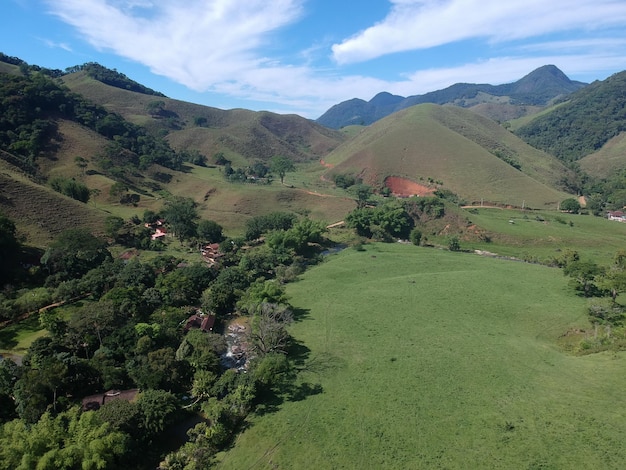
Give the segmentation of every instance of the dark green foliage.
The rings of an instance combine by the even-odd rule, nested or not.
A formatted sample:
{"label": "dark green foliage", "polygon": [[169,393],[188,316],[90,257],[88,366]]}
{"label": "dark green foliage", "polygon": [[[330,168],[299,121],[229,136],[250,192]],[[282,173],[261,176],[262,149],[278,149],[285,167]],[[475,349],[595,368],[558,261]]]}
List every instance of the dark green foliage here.
{"label": "dark green foliage", "polygon": [[346,189],[357,184],[361,184],[362,180],[354,175],[350,174],[336,174],[333,176],[333,180],[336,186],[343,189]]}
{"label": "dark green foliage", "polygon": [[422,236],[422,232],[416,228],[415,228],[411,230],[409,238],[411,242],[412,243],[417,246],[419,246],[421,242]]}
{"label": "dark green foliage", "polygon": [[371,195],[372,195],[373,191],[371,186],[363,184],[358,184],[351,187],[350,186],[350,190],[354,195],[356,199],[358,209],[359,208],[364,208],[367,204]]}
{"label": "dark green foliage", "polygon": [[456,236],[452,236],[448,241],[448,249],[451,251],[460,251],[461,247],[459,238]]}
{"label": "dark green foliage", "polygon": [[603,269],[594,262],[585,260],[576,260],[567,263],[563,269],[563,273],[571,278],[571,282],[575,290],[585,297],[591,297],[599,294],[600,292],[595,282],[597,277],[603,274]]}
{"label": "dark green foliage", "polygon": [[270,167],[271,171],[278,174],[282,185],[284,182],[284,178],[287,172],[291,172],[295,171],[295,167],[293,163],[289,158],[282,156],[273,156],[270,162]]}
{"label": "dark green foliage", "polygon": [[114,431],[107,423],[102,422],[95,413],[82,413],[77,406],[56,416],[48,412],[34,426],[28,426],[19,419],[6,424],[0,430],[0,470],[13,470],[19,468],[70,470],[79,468],[88,469],[106,469],[119,468],[119,458],[126,452],[128,436],[118,431]]}
{"label": "dark green foliage", "polygon": [[273,230],[286,230],[290,229],[297,218],[295,214],[283,212],[274,212],[269,214],[254,217],[246,222],[246,231],[245,236],[246,240],[253,240],[258,238],[263,234]]}
{"label": "dark green foliage", "polygon": [[237,267],[227,267],[221,271],[213,283],[202,293],[202,305],[205,310],[214,312],[218,314],[225,314],[233,311],[236,302],[251,282],[248,273]]}
{"label": "dark green foliage", "polygon": [[161,390],[146,390],[140,394],[137,404],[139,407],[141,418],[140,427],[146,433],[146,437],[149,438],[154,436],[162,431],[171,423],[177,408],[177,403],[176,398],[172,393]]}
{"label": "dark green foliage", "polygon": [[[72,120],[90,128],[115,141],[105,157],[99,159],[99,163],[103,169],[117,168],[118,171],[123,171],[122,167],[130,165],[146,167],[154,162],[170,168],[180,169],[183,161],[182,156],[174,151],[165,140],[153,137],[143,128],[128,122],[118,115],[107,112],[103,107],[94,105],[70,91],[42,73],[34,73],[27,76],[0,74],[0,107],[3,111],[0,115],[0,148],[24,158],[19,164],[24,169],[32,173],[36,173],[35,159],[43,152],[52,148],[57,131],[56,118],[61,117]],[[122,162],[112,162],[120,153],[119,148],[127,152]],[[135,161],[128,158],[128,152],[135,157]]]}
{"label": "dark green foliage", "polygon": [[577,199],[573,198],[569,198],[564,200],[560,203],[560,210],[567,212],[574,213],[574,214],[578,213],[581,208],[581,206]]}
{"label": "dark green foliage", "polygon": [[370,207],[358,208],[353,211],[346,216],[345,220],[348,227],[354,228],[359,236],[370,237],[384,241],[390,241],[394,238],[408,238],[414,223],[411,217],[403,205],[396,201],[392,201],[375,208]]}
{"label": "dark green foliage", "polygon": [[111,257],[111,255],[106,247],[106,243],[83,229],[71,229],[62,232],[56,240],[48,248],[41,259],[42,265],[47,269],[50,274],[56,275],[59,281],[64,280],[77,278],[87,273],[89,270],[98,266]]}
{"label": "dark green foliage", "polygon": [[556,156],[565,161],[575,161],[599,149],[610,139],[626,129],[626,72],[620,72],[601,82],[595,82],[572,95],[568,102],[539,117],[517,130],[516,134],[532,145]]}
{"label": "dark green foliage", "polygon": [[167,201],[162,211],[163,216],[175,235],[182,241],[196,236],[197,232],[197,222],[198,216],[196,208],[196,204],[191,198],[181,197],[176,197]]}
{"label": "dark green foliage", "polygon": [[223,233],[223,229],[221,225],[214,221],[210,220],[201,220],[198,224],[197,230],[197,234],[200,239],[204,242],[211,243],[218,243],[222,242],[224,238]]}
{"label": "dark green foliage", "polygon": [[20,244],[16,236],[16,226],[12,220],[0,214],[0,260],[2,260],[0,268],[0,284],[3,284],[13,278],[15,271],[19,266],[19,256],[21,249]]}
{"label": "dark green foliage", "polygon": [[154,96],[165,97],[165,95],[144,86],[132,80],[125,75],[115,70],[108,69],[97,63],[91,62],[81,66],[77,66],[67,69],[66,72],[70,73],[82,70],[86,72],[92,78],[108,85],[127,90]]}
{"label": "dark green foliage", "polygon": [[162,299],[167,305],[178,306],[194,304],[199,298],[203,290],[205,290],[214,276],[213,272],[204,264],[200,264],[196,263],[189,266],[184,266],[162,275],[157,278],[155,286],[160,293]]}

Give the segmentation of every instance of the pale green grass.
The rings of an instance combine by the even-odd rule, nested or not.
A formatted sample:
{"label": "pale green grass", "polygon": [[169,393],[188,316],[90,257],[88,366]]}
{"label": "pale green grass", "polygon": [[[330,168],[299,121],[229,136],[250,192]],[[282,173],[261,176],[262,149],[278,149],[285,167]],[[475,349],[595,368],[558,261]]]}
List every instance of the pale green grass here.
{"label": "pale green grass", "polygon": [[622,437],[626,433],[624,353],[573,357],[559,350],[555,341],[570,328],[586,328],[584,301],[571,293],[559,269],[403,245],[372,245],[364,253],[348,249],[307,272],[301,282],[288,286],[295,307],[308,311],[291,329],[295,339],[310,350],[302,380],[320,384],[324,391],[300,401],[282,403],[277,412],[255,417],[231,450],[221,456],[221,469],[300,469],[539,468],[622,468],[626,452]]}
{"label": "pale green grass", "polygon": [[605,218],[588,215],[578,215],[555,212],[544,212],[480,208],[464,212],[471,222],[492,233],[497,233],[492,243],[462,242],[462,249],[481,249],[509,256],[521,257],[530,256],[542,261],[559,255],[566,249],[576,250],[584,257],[602,264],[610,263],[615,253],[624,248],[624,241],[626,234],[626,224],[610,221]]}
{"label": "pale green grass", "polygon": [[28,319],[0,330],[0,354],[14,354],[20,356],[26,353],[32,342],[38,338],[46,335],[47,331],[41,327],[39,320],[39,316],[35,314]]}

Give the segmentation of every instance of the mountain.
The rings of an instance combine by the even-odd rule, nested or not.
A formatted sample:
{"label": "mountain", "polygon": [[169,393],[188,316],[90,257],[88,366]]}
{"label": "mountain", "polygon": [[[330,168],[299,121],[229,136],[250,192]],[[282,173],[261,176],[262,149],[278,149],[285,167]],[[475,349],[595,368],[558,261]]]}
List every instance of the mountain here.
{"label": "mountain", "polygon": [[[532,145],[552,154],[565,161],[577,161],[583,159],[580,166],[587,157],[593,160],[598,158],[590,155],[601,151],[604,146],[611,142],[611,148],[621,148],[614,144],[626,130],[626,72],[620,72],[602,81],[597,81],[569,96],[567,102],[558,105],[535,117],[515,131],[517,135]],[[618,157],[623,153],[619,153],[612,166],[626,168],[626,157]],[[589,165],[589,169],[597,167],[597,163]]]}
{"label": "mountain", "polygon": [[338,174],[354,174],[377,189],[389,182],[388,177],[399,177],[433,190],[442,189],[451,191],[468,202],[488,201],[492,203],[539,208],[556,207],[557,202],[568,196],[563,192],[555,189],[569,172],[557,159],[528,145],[494,121],[459,107],[422,104],[392,114],[365,128],[359,135],[343,144],[324,159],[325,163],[333,167],[325,174],[329,180]]}
{"label": "mountain", "polygon": [[368,125],[394,112],[421,103],[449,104],[469,108],[483,104],[491,104],[491,108],[481,108],[483,113],[490,117],[496,117],[503,112],[498,108],[514,106],[518,115],[528,112],[528,107],[544,106],[554,99],[571,93],[585,86],[584,83],[570,80],[563,72],[553,65],[547,65],[537,69],[514,83],[499,85],[457,83],[445,89],[415,96],[403,97],[381,92],[368,102],[358,99],[352,99],[333,106],[316,120],[319,124],[332,128],[340,128],[344,126],[355,124]]}

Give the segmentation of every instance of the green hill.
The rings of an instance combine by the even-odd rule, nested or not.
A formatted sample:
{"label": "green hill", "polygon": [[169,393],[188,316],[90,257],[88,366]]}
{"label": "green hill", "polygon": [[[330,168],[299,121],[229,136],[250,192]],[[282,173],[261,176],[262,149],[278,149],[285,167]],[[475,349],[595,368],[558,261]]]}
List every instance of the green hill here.
{"label": "green hill", "polygon": [[307,272],[301,281],[289,286],[288,292],[300,316],[291,329],[300,353],[302,389],[310,392],[281,404],[271,413],[258,413],[231,449],[220,455],[218,469],[322,468],[375,469],[528,469],[623,468],[626,448],[621,437],[626,428],[621,410],[624,352],[606,353],[577,357],[564,352],[557,343],[569,331],[594,332],[584,316],[585,300],[570,293],[560,270],[533,265],[395,244],[369,245],[364,251],[346,250]]}
{"label": "green hill", "polygon": [[565,161],[576,161],[601,149],[608,141],[626,130],[626,72],[620,72],[602,81],[597,81],[571,95],[566,103],[538,116],[525,125],[516,130],[516,134],[530,144],[552,154]]}
{"label": "green hill", "polygon": [[481,201],[519,206],[524,205],[537,208],[556,207],[557,202],[568,196],[555,188],[568,172],[563,165],[554,158],[529,146],[493,121],[461,108],[426,104],[403,110],[373,124],[325,158],[326,163],[334,166],[328,173],[329,177],[338,173],[359,174],[367,183],[380,188],[388,176],[399,176],[418,182],[442,182],[444,189],[450,190],[470,202]]}
{"label": "green hill", "polygon": [[[109,111],[118,113],[133,123],[143,126],[155,133],[165,134],[173,147],[184,150],[195,149],[211,158],[216,152],[222,152],[235,162],[267,160],[276,155],[284,155],[296,161],[318,160],[344,140],[343,134],[329,129],[297,115],[282,115],[266,112],[256,112],[242,109],[226,110],[130,91],[105,84],[91,77],[83,70],[63,77],[64,83],[73,91],[103,106]],[[148,111],[157,103],[161,103],[156,110]]]}

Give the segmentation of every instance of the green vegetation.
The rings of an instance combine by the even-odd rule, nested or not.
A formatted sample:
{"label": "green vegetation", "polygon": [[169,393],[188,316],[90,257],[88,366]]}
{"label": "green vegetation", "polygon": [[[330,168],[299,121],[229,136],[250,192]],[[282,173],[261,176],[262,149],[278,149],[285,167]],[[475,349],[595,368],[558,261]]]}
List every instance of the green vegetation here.
{"label": "green vegetation", "polygon": [[516,130],[516,134],[535,147],[540,148],[565,161],[575,161],[598,150],[610,139],[626,129],[626,116],[622,91],[626,83],[626,71],[616,74],[601,82],[595,82],[571,95],[566,103],[532,120],[526,125]]}
{"label": "green vegetation", "polygon": [[293,305],[307,313],[289,329],[293,337],[308,349],[299,379],[323,391],[301,401],[284,403],[275,413],[255,416],[249,429],[238,439],[236,447],[221,456],[219,469],[284,466],[295,468],[433,468],[466,468],[470,460],[472,466],[490,468],[553,468],[595,466],[620,469],[626,450],[618,438],[626,429],[622,418],[613,412],[616,394],[626,385],[621,371],[624,352],[575,357],[559,349],[556,341],[569,330],[590,328],[585,316],[585,301],[571,293],[561,272],[552,268],[396,244],[366,245],[365,251],[346,250],[304,274],[302,281],[287,288]]}
{"label": "green vegetation", "polygon": [[[626,454],[617,438],[625,427],[613,413],[616,393],[625,386],[618,366],[626,346],[624,225],[589,215],[626,205],[624,172],[607,173],[605,180],[594,179],[525,144],[500,125],[461,108],[420,105],[388,117],[373,126],[335,132],[298,117],[236,110],[226,111],[171,100],[95,63],[60,72],[31,66],[18,59],[1,56],[0,99],[7,111],[0,119],[0,205],[7,216],[0,216],[0,352],[23,357],[22,365],[0,361],[0,431],[0,468],[54,464],[55,468],[131,468],[206,469],[219,461],[224,468],[272,467],[393,468],[462,468],[469,460],[485,467],[559,468],[569,466],[618,468]],[[133,390],[142,389],[134,399],[113,401],[94,411],[80,411],[80,398],[109,389]],[[234,356],[242,343],[248,373],[222,367],[227,345]],[[185,322],[193,315],[212,314],[213,331],[202,331]],[[395,183],[410,186],[421,197],[390,198]],[[182,446],[172,436],[178,426],[190,429]],[[234,346],[224,334],[232,330],[240,334]],[[482,207],[516,205],[524,210]],[[584,192],[587,206],[572,195]]]}

